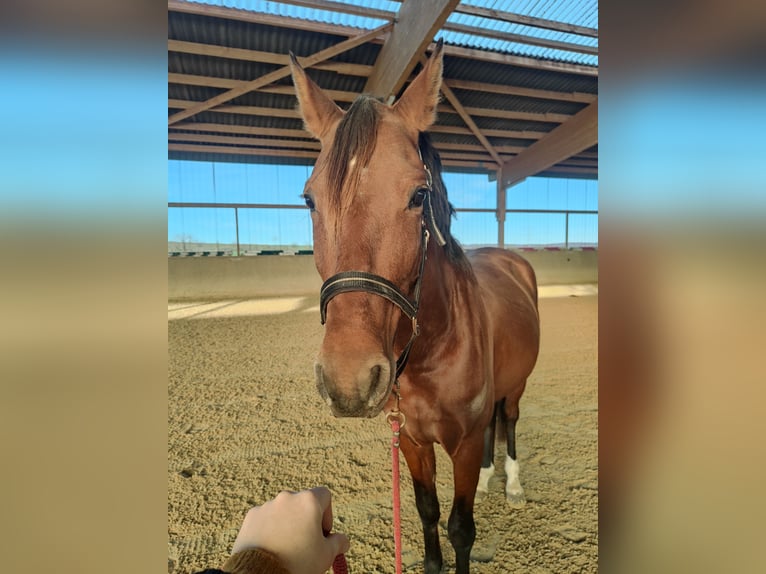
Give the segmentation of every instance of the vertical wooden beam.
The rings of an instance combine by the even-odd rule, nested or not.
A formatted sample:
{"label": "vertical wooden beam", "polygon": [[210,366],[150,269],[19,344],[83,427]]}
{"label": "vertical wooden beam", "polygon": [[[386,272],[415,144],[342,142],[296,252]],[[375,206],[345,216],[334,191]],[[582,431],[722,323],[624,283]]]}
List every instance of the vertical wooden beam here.
{"label": "vertical wooden beam", "polygon": [[498,247],[503,249],[505,244],[504,227],[506,216],[506,187],[503,183],[502,178],[502,169],[498,169],[496,172],[497,179],[496,210],[496,217],[498,224]]}
{"label": "vertical wooden beam", "polygon": [[364,92],[388,101],[390,97],[398,92],[412,72],[417,62],[437,32],[443,25],[452,11],[458,6],[460,0],[404,0],[398,14],[391,34],[381,50],[371,74],[364,88]]}

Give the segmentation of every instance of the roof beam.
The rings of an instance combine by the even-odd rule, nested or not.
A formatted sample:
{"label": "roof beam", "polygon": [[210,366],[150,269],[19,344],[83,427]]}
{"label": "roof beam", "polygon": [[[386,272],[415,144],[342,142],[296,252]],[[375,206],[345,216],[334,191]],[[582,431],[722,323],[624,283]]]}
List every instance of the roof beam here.
{"label": "roof beam", "polygon": [[389,11],[353,5],[345,3],[328,0],[278,0],[282,3],[304,7],[336,12],[358,16],[392,21],[396,18],[396,13]]}
{"label": "roof beam", "polygon": [[458,4],[460,0],[404,0],[397,15],[397,20],[387,41],[382,48],[372,72],[363,91],[387,101],[391,96],[397,94],[411,73],[425,49],[431,42],[436,33],[446,21],[449,15]]}
{"label": "roof beam", "polygon": [[569,120],[553,130],[543,138],[532,144],[526,151],[507,161],[502,167],[502,180],[504,185],[509,186],[537,173],[544,171],[558,163],[592,146],[598,142],[598,100],[585,108]]}
{"label": "roof beam", "polygon": [[470,5],[465,4],[461,4],[454,10],[457,12],[517,24],[569,33],[597,38],[598,36],[598,29],[575,25],[546,19],[528,16]]}
{"label": "roof beam", "polygon": [[[485,136],[490,137],[525,139],[540,139],[545,136],[548,132],[534,131],[522,131],[506,130],[486,129],[481,131]],[[458,126],[434,125],[429,128],[428,132],[464,135],[476,135],[469,128]]]}
{"label": "roof beam", "polygon": [[[562,123],[567,121],[573,116],[568,114],[528,112],[519,112],[515,111],[485,108],[464,107],[465,112],[473,116],[488,117],[515,120],[522,120],[553,123]],[[437,111],[450,113],[452,111],[440,105]]]}
{"label": "roof beam", "polygon": [[454,23],[445,23],[442,29],[461,33],[495,39],[503,41],[513,42],[553,49],[587,54],[590,55],[598,55],[598,46],[591,46],[562,41],[545,39],[523,34],[518,34],[509,32]]}
{"label": "roof beam", "polygon": [[476,137],[489,153],[499,166],[503,165],[503,161],[492,145],[482,133],[467,111],[463,107],[454,93],[450,88],[446,81],[443,80],[441,87],[442,92],[469,128],[474,136]]}
{"label": "roof beam", "polygon": [[[509,65],[556,72],[576,74],[590,76],[598,76],[598,67],[547,60],[499,53],[476,49],[445,45],[444,50],[445,55]],[[431,51],[435,48],[435,44],[429,47]]]}
{"label": "roof beam", "polygon": [[[214,145],[204,145],[177,143],[168,143],[168,151],[195,153],[228,154],[269,157],[295,157],[315,160],[319,154],[315,151],[293,150],[284,150],[264,148],[246,148],[234,146]],[[448,167],[456,167],[478,169],[489,171],[494,171],[497,167],[495,163],[478,160],[473,161],[452,159],[446,159],[442,161],[442,165]]]}
{"label": "roof beam", "polygon": [[296,157],[316,159],[318,155],[318,151],[300,150],[286,150],[265,148],[247,147],[204,145],[176,143],[168,143],[168,151],[177,151],[230,154],[284,157]]}
{"label": "roof beam", "polygon": [[[231,105],[227,106],[220,106],[206,111],[217,113],[226,113],[272,117],[292,118],[301,119],[300,112],[296,109],[285,109],[268,107],[248,106],[240,106]],[[175,109],[187,110],[195,106],[198,102],[184,100],[168,99],[168,108]],[[168,127],[176,127],[174,124]]]}
{"label": "roof beam", "polygon": [[[560,92],[505,85],[484,83],[452,79],[447,79],[452,89],[460,89],[542,99],[582,103],[591,103],[597,99],[597,94],[591,94],[575,92]],[[246,81],[205,76],[175,73],[168,73],[168,83],[224,88],[232,88],[241,85]],[[353,101],[358,94],[344,91],[322,90],[335,101]],[[259,89],[264,92],[294,95],[294,88],[290,85],[274,85]],[[317,69],[323,68],[323,63],[313,67]],[[371,70],[372,66],[366,66]]]}
{"label": "roof beam", "polygon": [[[449,79],[450,86],[454,89],[524,97],[563,102],[575,102],[585,104],[590,104],[598,99],[598,94],[588,94],[581,92],[556,92],[552,90],[541,90],[534,88],[524,88],[517,86],[508,86],[500,84],[492,84]],[[233,80],[226,78],[219,78],[212,76],[197,76],[190,74],[177,74],[172,72],[168,74],[168,84],[183,84],[191,86],[205,86],[215,88],[234,88],[246,80]],[[261,87],[261,91],[276,94],[295,94],[293,86],[276,86]],[[353,101],[352,92],[325,90],[323,91],[336,101]],[[320,69],[338,71],[331,61],[315,65],[313,69]],[[358,66],[367,69],[349,75],[368,76],[373,66]],[[288,59],[280,54],[280,58]],[[338,66],[346,65],[338,62]]]}
{"label": "roof beam", "polygon": [[[171,130],[208,132],[228,134],[237,134],[257,136],[270,136],[294,138],[301,138],[307,140],[314,141],[312,136],[305,130],[222,124],[189,122],[172,126]],[[440,150],[481,151],[485,149],[482,145],[474,144],[462,144],[435,141],[434,145]],[[494,148],[502,155],[521,153],[526,150],[526,146],[509,146],[499,145]],[[574,159],[589,160],[598,160],[598,153],[584,152],[573,156]],[[517,132],[527,134],[536,134],[535,140],[547,135],[543,132]],[[455,128],[461,130],[459,134],[471,135],[469,128]],[[452,131],[432,129],[437,126],[432,126],[431,132],[452,133]],[[179,139],[174,137],[179,131],[169,132],[169,139]],[[565,161],[570,164],[572,158]],[[489,135],[486,129],[483,134]]]}
{"label": "roof beam", "polygon": [[241,21],[253,24],[289,28],[312,32],[317,32],[348,37],[352,37],[360,33],[358,28],[295,18],[273,15],[249,10],[237,9],[194,2],[189,2],[181,0],[168,0],[168,11],[186,13],[217,18]]}
{"label": "roof beam", "polygon": [[[289,65],[248,82],[241,86],[230,90],[171,116],[167,122],[171,125],[198,113],[212,108],[260,87],[270,84],[290,74],[291,70]],[[348,39],[340,43],[307,57],[298,59],[304,68],[308,68],[315,64],[333,57],[369,41],[389,29],[392,25],[388,24]]]}
{"label": "roof beam", "polygon": [[597,99],[597,94],[593,94],[577,92],[561,92],[555,91],[520,87],[516,86],[484,83],[453,79],[449,79],[450,84],[453,89],[461,89],[474,91],[478,91],[533,98],[582,103],[591,103]]}
{"label": "roof beam", "polygon": [[[546,113],[520,112],[483,108],[463,107],[452,91],[447,86],[450,96],[443,90],[452,107],[440,104],[437,108],[439,113],[459,114],[469,127],[471,134],[475,135],[480,128],[473,128],[465,118],[469,118],[471,123],[475,125],[470,116],[486,117],[513,120],[520,120],[550,123],[563,123],[574,117],[570,115]],[[270,112],[279,117],[291,117],[300,118],[300,113],[296,110],[277,108],[239,105],[225,105],[206,110],[213,112],[223,112],[250,115],[269,115]],[[168,108],[191,110],[198,106],[200,102],[188,100],[168,99]],[[352,101],[344,96],[335,101]],[[506,132],[511,134],[516,133],[520,134],[526,132]],[[534,136],[519,136],[534,139]],[[500,137],[517,137],[512,135]],[[280,89],[277,93],[283,93]]]}
{"label": "roof beam", "polygon": [[271,136],[288,137],[309,139],[314,140],[313,136],[304,130],[300,130],[277,128],[269,128],[253,126],[234,125],[190,122],[191,123],[177,124],[172,126],[172,130],[200,131],[237,134],[244,134],[260,136]]}
{"label": "roof beam", "polygon": [[168,139],[174,141],[210,143],[238,145],[260,146],[280,148],[320,150],[322,145],[318,141],[288,140],[247,137],[225,136],[204,134],[168,133]]}
{"label": "roof beam", "polygon": [[[286,66],[290,64],[289,54],[281,54],[206,44],[168,39],[168,51],[255,62]],[[314,64],[311,68],[348,75],[367,77],[370,73],[373,66],[340,62],[326,62]]]}

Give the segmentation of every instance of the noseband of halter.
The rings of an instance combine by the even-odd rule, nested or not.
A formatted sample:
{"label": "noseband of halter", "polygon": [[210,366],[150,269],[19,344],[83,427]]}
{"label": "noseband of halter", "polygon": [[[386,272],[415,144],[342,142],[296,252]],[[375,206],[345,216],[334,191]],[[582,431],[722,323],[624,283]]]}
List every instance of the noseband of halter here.
{"label": "noseband of halter", "polygon": [[410,300],[408,296],[392,282],[378,275],[361,271],[345,271],[332,276],[323,283],[320,292],[320,311],[321,323],[325,325],[327,305],[338,294],[349,292],[366,292],[385,298],[400,308],[403,313],[412,320],[412,334],[396,362],[396,380],[400,376],[406,366],[412,346],[419,333],[417,318],[424,268],[427,256],[427,250],[430,234],[428,228],[430,224],[436,236],[437,242],[443,246],[445,241],[436,224],[431,203],[432,179],[431,173],[424,162],[423,166],[426,173],[426,192],[423,205],[423,216],[421,220],[421,255],[419,269],[414,291],[414,300]]}

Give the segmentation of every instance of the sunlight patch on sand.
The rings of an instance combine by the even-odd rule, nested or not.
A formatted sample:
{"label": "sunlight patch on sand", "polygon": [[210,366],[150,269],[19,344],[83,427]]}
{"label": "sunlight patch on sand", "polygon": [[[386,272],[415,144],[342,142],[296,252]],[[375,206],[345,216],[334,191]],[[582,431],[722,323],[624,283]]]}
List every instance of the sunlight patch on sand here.
{"label": "sunlight patch on sand", "polygon": [[297,310],[304,301],[305,297],[286,297],[282,298],[254,299],[243,301],[221,301],[209,304],[173,303],[168,303],[168,320],[190,318],[222,318],[282,314]]}
{"label": "sunlight patch on sand", "polygon": [[168,320],[190,318],[196,316],[205,314],[225,306],[232,305],[235,301],[218,301],[209,303],[198,302],[168,303]]}
{"label": "sunlight patch on sand", "polygon": [[566,297],[571,296],[587,296],[598,295],[598,284],[583,284],[581,285],[550,285],[540,286],[538,289],[538,297],[541,298]]}

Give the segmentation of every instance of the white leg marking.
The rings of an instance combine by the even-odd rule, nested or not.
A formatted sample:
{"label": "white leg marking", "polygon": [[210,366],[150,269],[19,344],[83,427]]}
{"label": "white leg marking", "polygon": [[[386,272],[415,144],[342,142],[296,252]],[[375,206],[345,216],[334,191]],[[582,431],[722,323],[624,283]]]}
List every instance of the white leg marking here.
{"label": "white leg marking", "polygon": [[505,470],[507,476],[506,491],[507,496],[520,496],[524,494],[519,479],[519,465],[517,461],[506,455]]}
{"label": "white leg marking", "polygon": [[494,474],[495,468],[493,463],[489,468],[481,468],[480,470],[479,483],[478,481],[477,491],[484,493],[488,493],[488,485],[489,481]]}

